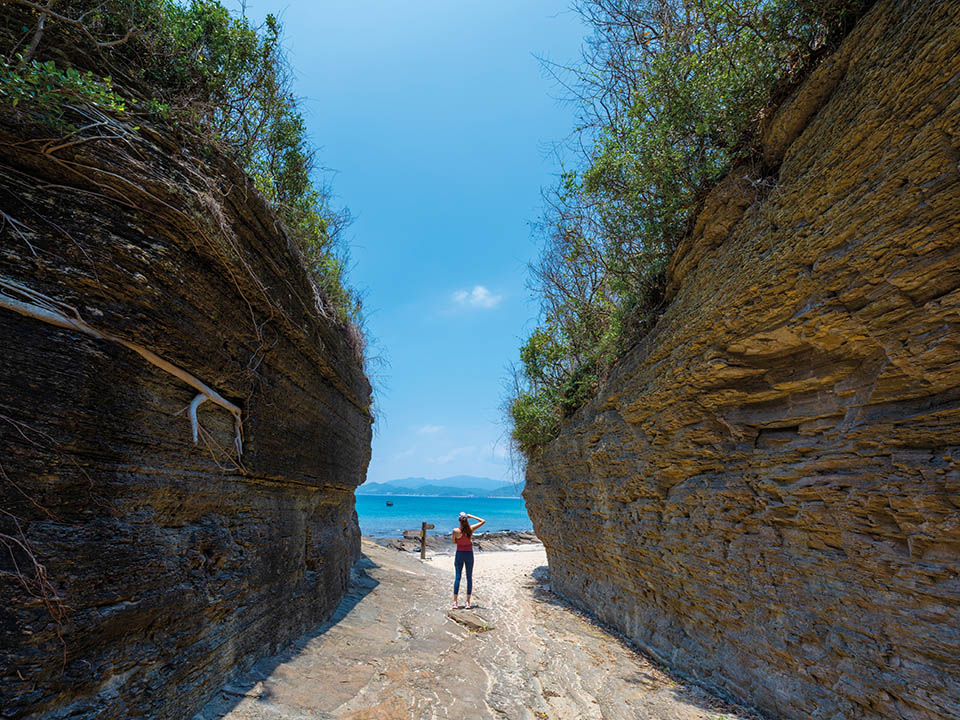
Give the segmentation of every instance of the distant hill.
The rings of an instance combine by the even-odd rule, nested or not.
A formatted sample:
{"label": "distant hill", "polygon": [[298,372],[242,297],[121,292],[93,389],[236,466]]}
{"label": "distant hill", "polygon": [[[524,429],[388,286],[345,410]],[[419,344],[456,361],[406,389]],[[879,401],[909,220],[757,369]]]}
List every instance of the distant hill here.
{"label": "distant hill", "polygon": [[485,496],[494,497],[519,497],[524,489],[522,483],[517,484],[509,483],[511,484],[502,485],[498,488],[487,492]]}
{"label": "distant hill", "polygon": [[464,475],[460,475],[436,479],[430,479],[422,477],[410,477],[391,480],[381,484],[417,489],[427,485],[476,490],[492,490],[501,487],[504,483],[500,480],[494,480],[490,478]]}
{"label": "distant hill", "polygon": [[490,478],[469,476],[453,476],[439,479],[430,479],[419,477],[410,477],[379,483],[368,482],[357,488],[357,495],[411,495],[461,497],[519,497],[522,486],[504,483]]}

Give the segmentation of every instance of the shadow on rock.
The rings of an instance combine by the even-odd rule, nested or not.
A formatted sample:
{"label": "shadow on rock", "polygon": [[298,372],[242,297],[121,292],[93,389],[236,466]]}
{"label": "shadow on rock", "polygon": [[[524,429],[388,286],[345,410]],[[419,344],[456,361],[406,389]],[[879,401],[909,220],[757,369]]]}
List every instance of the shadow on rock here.
{"label": "shadow on rock", "polygon": [[246,698],[268,700],[272,694],[263,682],[270,677],[278,667],[290,661],[305,649],[310,642],[326,633],[349,615],[352,610],[372,591],[378,586],[379,582],[367,572],[372,569],[380,567],[364,553],[351,568],[349,589],[330,617],[316,628],[305,633],[293,643],[279,653],[260,660],[247,672],[221,688],[219,697],[212,698],[203,710],[195,715],[193,720],[213,720],[229,713]]}
{"label": "shadow on rock", "polygon": [[702,710],[714,713],[732,713],[745,720],[764,720],[767,716],[759,714],[755,709],[736,704],[717,697],[690,683],[691,679],[683,676],[682,670],[669,667],[634,640],[600,619],[592,612],[572,603],[551,588],[549,565],[541,565],[530,572],[533,582],[526,586],[531,591],[536,602],[550,605],[576,615],[585,622],[616,640],[647,665],[648,669],[620,678],[629,684],[641,687],[649,692],[665,688],[678,700]]}

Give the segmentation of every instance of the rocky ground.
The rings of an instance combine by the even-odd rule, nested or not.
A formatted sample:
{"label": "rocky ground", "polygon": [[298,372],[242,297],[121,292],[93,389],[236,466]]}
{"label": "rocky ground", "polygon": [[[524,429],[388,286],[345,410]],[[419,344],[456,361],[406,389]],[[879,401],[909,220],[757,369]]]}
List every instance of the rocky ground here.
{"label": "rocky ground", "polygon": [[194,720],[309,720],[335,718],[355,720],[399,720],[456,717],[545,720],[591,719],[690,720],[755,720],[757,716],[724,704],[669,677],[617,637],[575,611],[551,593],[543,548],[532,545],[527,552],[485,552],[476,557],[474,611],[450,611],[452,558],[439,555],[427,562],[364,539],[362,559],[354,569],[352,589],[329,622],[304,636],[284,654],[261,661],[252,672],[226,687]]}
{"label": "rocky ground", "polygon": [[[499,532],[477,533],[473,536],[473,543],[475,550],[482,552],[533,549],[542,548],[541,542],[533,532],[513,531],[503,531]],[[449,535],[427,535],[427,558],[436,555],[453,555],[456,549]],[[370,538],[375,542],[385,547],[406,552],[420,554],[420,543],[419,539],[399,537],[400,538]]]}

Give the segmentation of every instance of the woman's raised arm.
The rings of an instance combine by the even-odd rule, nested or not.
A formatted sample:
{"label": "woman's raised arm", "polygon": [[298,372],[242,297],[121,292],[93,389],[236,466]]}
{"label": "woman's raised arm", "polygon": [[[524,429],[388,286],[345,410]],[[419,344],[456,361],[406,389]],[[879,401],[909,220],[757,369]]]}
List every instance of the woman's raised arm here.
{"label": "woman's raised arm", "polygon": [[485,520],[476,516],[470,515],[468,513],[467,517],[480,521],[476,524],[471,526],[471,531],[475,531],[483,525],[485,524]]}

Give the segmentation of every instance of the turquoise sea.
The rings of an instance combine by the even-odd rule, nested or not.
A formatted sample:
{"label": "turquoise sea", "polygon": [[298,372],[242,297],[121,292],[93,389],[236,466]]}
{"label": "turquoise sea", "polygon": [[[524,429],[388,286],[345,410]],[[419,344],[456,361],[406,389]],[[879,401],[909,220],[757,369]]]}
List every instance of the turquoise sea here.
{"label": "turquoise sea", "polygon": [[[510,530],[519,531],[531,531],[532,526],[522,498],[449,497],[369,495],[358,495],[355,500],[361,531],[364,536],[385,537],[401,536],[404,530],[419,530],[423,521],[436,525],[428,534],[448,533],[457,525],[459,512],[463,511],[483,518],[487,521],[481,532]],[[393,506],[386,506],[387,501],[393,502]]]}

